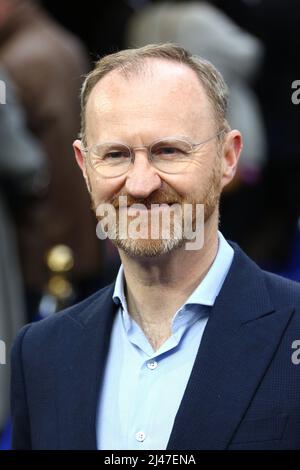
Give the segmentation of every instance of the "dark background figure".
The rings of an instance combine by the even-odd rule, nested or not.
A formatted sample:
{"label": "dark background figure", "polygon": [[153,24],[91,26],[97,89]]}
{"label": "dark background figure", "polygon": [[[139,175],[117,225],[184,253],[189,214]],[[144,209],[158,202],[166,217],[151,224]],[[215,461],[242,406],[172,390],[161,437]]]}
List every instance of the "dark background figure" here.
{"label": "dark background figure", "polygon": [[[260,100],[265,121],[268,146],[268,160],[260,185],[249,192],[243,191],[240,195],[240,207],[232,202],[233,195],[225,201],[227,221],[225,234],[229,234],[231,226],[239,235],[234,238],[247,245],[247,251],[260,263],[273,270],[283,271],[298,251],[298,232],[297,228],[300,212],[300,162],[299,123],[300,107],[292,103],[292,82],[300,78],[299,53],[299,45],[300,3],[296,0],[264,0],[254,1],[232,0],[228,2],[215,0],[214,4],[221,8],[244,28],[259,38],[265,46],[265,57],[260,74],[254,87]],[[243,232],[243,224],[238,222],[237,213],[242,213],[246,203],[249,209],[248,214],[252,229],[248,234]]]}
{"label": "dark background figure", "polygon": [[20,265],[18,245],[16,235],[15,215],[14,208],[23,206],[29,200],[43,191],[43,182],[47,183],[47,172],[45,156],[38,142],[29,132],[27,128],[24,114],[15,96],[13,85],[5,72],[0,68],[1,89],[4,95],[0,105],[0,242],[0,339],[5,345],[5,363],[0,365],[0,436],[9,414],[10,350],[16,334],[26,321],[23,280]]}
{"label": "dark background figure", "polygon": [[[30,320],[35,315],[41,295],[49,275],[45,259],[48,250],[58,244],[64,244],[71,248],[74,256],[74,267],[72,271],[72,278],[79,297],[84,296],[92,289],[97,289],[101,284],[101,269],[104,265],[103,250],[95,235],[96,224],[92,213],[89,209],[90,203],[88,195],[74,161],[72,150],[72,143],[79,130],[79,90],[83,75],[89,68],[88,54],[80,41],[56,23],[36,2],[28,0],[0,0],[0,59],[14,82],[19,100],[24,109],[26,125],[42,146],[49,168],[50,179],[48,187],[43,196],[22,208],[18,215],[17,226],[23,274]],[[79,224],[85,228],[79,233]]]}

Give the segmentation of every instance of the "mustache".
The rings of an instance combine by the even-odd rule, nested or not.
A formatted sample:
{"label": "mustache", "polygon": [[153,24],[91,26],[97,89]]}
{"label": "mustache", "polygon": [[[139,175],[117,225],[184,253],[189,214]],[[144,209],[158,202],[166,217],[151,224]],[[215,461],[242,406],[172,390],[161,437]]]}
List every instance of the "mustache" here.
{"label": "mustache", "polygon": [[125,193],[120,193],[112,198],[110,202],[115,209],[119,209],[119,196],[127,196],[127,207],[137,204],[142,204],[148,209],[150,209],[152,204],[166,204],[171,205],[177,203],[181,204],[185,200],[176,193],[171,191],[167,192],[162,190],[157,190],[148,197],[146,198],[135,198]]}

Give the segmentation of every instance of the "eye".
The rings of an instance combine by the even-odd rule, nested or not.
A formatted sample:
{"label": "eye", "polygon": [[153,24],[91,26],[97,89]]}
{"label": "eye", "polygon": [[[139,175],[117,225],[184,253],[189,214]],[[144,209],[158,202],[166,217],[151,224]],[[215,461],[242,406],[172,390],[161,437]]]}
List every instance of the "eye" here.
{"label": "eye", "polygon": [[172,155],[178,153],[180,150],[175,147],[161,147],[156,150],[156,153],[159,153],[165,155]]}
{"label": "eye", "polygon": [[105,160],[119,160],[129,158],[129,152],[126,150],[119,150],[117,151],[111,151],[103,155],[102,158]]}
{"label": "eye", "polygon": [[93,153],[96,158],[98,164],[102,162],[103,163],[119,163],[124,161],[130,159],[130,152],[128,148],[120,146],[116,147],[112,147],[108,145],[97,145],[94,149]]}
{"label": "eye", "polygon": [[167,142],[165,143],[160,143],[156,145],[152,148],[152,153],[155,157],[168,158],[173,158],[186,156],[189,152],[189,148],[183,143],[178,142],[174,143]]}

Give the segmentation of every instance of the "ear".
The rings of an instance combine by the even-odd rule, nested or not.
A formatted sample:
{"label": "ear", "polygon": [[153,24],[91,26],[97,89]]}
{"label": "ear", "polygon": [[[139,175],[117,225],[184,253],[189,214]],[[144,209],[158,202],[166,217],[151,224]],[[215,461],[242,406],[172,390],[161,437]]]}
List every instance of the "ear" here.
{"label": "ear", "polygon": [[82,150],[83,147],[82,142],[81,140],[77,139],[73,142],[73,147],[75,155],[76,160],[80,168],[83,173],[84,177],[86,177],[86,173],[85,156]]}
{"label": "ear", "polygon": [[232,130],[226,134],[225,141],[223,144],[222,155],[222,176],[221,185],[222,189],[231,182],[235,175],[237,168],[238,163],[241,153],[243,147],[243,143],[241,133],[237,130]]}
{"label": "ear", "polygon": [[83,146],[81,140],[77,139],[73,142],[73,147],[75,155],[76,160],[82,172],[89,192],[91,192],[90,184],[87,172],[86,164],[86,160],[84,152],[82,150]]}

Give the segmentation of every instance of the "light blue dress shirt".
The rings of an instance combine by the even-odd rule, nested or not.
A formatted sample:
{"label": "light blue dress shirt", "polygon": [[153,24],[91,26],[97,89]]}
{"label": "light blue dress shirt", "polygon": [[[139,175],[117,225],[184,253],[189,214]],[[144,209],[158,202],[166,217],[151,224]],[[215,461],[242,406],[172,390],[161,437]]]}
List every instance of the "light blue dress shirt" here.
{"label": "light blue dress shirt", "polygon": [[100,392],[96,428],[98,449],[113,450],[162,450],[167,448],[175,417],[184,393],[199,347],[208,318],[210,308],[214,303],[226,277],[235,253],[219,231],[219,239],[218,252],[212,265],[204,278],[185,303],[174,315],[172,322],[172,334],[164,344],[155,352],[140,327],[131,317],[128,311],[124,290],[124,273],[121,265],[116,281],[113,299],[119,306],[113,326],[103,384]]}

